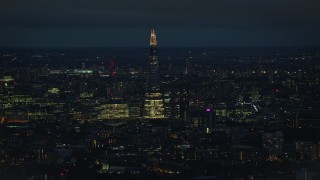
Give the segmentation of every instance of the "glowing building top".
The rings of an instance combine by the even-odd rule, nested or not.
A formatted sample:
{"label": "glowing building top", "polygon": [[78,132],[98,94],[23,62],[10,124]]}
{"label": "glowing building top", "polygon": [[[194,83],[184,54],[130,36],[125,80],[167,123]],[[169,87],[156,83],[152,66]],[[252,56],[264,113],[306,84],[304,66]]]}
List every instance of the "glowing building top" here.
{"label": "glowing building top", "polygon": [[154,29],[151,30],[150,42],[150,46],[157,46],[157,41],[156,34]]}

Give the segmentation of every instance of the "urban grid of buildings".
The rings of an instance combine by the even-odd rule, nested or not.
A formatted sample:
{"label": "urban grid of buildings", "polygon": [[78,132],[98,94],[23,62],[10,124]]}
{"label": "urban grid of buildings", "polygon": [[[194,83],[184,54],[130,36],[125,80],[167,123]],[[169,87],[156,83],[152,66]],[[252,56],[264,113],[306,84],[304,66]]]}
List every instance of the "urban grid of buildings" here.
{"label": "urban grid of buildings", "polygon": [[156,30],[151,30],[149,53],[145,53],[145,48],[124,48],[110,50],[98,49],[72,49],[66,50],[44,49],[0,49],[0,179],[88,179],[125,178],[218,179],[320,179],[320,49],[282,48],[162,48],[158,54]]}

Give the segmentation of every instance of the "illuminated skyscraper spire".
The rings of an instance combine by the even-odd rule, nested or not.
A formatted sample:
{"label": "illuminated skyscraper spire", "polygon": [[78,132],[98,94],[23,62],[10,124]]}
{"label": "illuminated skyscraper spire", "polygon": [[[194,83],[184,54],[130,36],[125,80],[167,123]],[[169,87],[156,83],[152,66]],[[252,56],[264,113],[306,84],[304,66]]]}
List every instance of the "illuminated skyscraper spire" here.
{"label": "illuminated skyscraper spire", "polygon": [[151,30],[150,44],[151,48],[153,46],[157,46],[157,41],[156,34],[154,29]]}

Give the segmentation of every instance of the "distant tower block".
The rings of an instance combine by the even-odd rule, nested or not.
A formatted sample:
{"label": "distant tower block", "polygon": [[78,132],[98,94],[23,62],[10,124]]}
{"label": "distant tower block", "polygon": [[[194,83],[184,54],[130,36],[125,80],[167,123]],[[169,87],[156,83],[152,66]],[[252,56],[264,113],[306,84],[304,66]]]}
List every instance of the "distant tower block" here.
{"label": "distant tower block", "polygon": [[113,57],[110,62],[109,65],[108,70],[109,68],[110,77],[113,77],[111,78],[115,77],[116,73],[116,69],[115,71],[116,66],[116,62],[114,57]]}
{"label": "distant tower block", "polygon": [[109,63],[108,66],[110,80],[110,84],[108,88],[107,89],[107,97],[110,102],[114,97],[114,86],[115,82],[114,81],[116,74],[116,62],[114,56]]}
{"label": "distant tower block", "polygon": [[157,52],[157,40],[155,30],[151,30],[150,45],[150,51],[148,67],[148,71],[146,85],[146,91],[144,105],[144,115],[143,113],[144,118],[151,119],[158,119],[165,118],[163,96],[161,92],[160,93],[159,72],[159,64]]}

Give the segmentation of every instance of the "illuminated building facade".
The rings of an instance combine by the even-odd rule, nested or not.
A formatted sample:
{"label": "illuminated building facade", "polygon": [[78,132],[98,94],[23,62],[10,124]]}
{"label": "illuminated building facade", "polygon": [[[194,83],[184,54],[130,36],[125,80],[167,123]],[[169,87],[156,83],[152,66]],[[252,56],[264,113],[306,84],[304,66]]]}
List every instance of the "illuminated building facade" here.
{"label": "illuminated building facade", "polygon": [[129,108],[127,104],[118,103],[114,103],[112,104],[106,104],[101,106],[95,109],[99,111],[98,118],[98,120],[103,120],[120,119],[124,119],[129,118]]}
{"label": "illuminated building facade", "polygon": [[150,45],[150,53],[148,67],[148,71],[146,85],[146,91],[144,105],[144,118],[157,119],[161,118],[165,118],[164,111],[164,104],[162,94],[160,91],[159,76],[159,63],[157,53],[157,41],[156,34],[154,30],[151,30]]}

